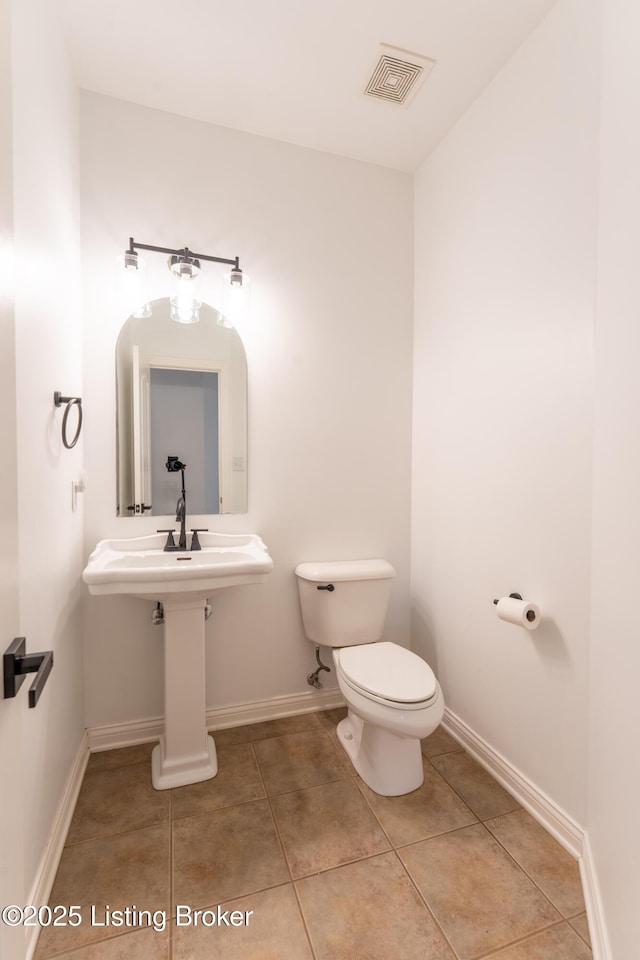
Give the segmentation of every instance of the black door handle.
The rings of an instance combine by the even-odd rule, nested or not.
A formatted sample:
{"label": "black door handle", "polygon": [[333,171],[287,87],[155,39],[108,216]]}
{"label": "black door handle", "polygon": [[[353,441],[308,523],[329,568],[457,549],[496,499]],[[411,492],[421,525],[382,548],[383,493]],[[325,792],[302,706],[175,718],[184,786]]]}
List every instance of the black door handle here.
{"label": "black door handle", "polygon": [[4,698],[14,698],[28,673],[35,673],[36,675],[29,689],[29,708],[35,708],[53,666],[53,651],[40,652],[26,655],[26,639],[18,636],[10,645],[5,652],[3,658],[4,688]]}

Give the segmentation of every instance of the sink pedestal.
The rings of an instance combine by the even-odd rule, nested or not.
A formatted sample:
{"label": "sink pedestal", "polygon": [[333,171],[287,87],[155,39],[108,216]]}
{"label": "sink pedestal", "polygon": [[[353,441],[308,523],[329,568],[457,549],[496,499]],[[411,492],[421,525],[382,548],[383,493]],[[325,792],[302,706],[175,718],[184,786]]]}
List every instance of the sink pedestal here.
{"label": "sink pedestal", "polygon": [[165,728],[159,744],[152,752],[152,783],[155,789],[162,790],[204,781],[215,776],[218,768],[214,739],[206,733],[205,649],[205,598],[180,598],[178,594],[163,600],[164,618],[164,664]]}
{"label": "sink pedestal", "polygon": [[214,741],[206,732],[205,651],[205,600],[213,591],[240,585],[263,583],[274,566],[262,539],[257,534],[223,534],[203,531],[200,536],[201,549],[177,552],[165,551],[165,533],[159,532],[151,536],[100,541],[90,556],[82,577],[94,596],[125,595],[164,603],[165,727],[159,745],[152,753],[152,784],[158,791],[211,779],[217,772],[217,759]]}

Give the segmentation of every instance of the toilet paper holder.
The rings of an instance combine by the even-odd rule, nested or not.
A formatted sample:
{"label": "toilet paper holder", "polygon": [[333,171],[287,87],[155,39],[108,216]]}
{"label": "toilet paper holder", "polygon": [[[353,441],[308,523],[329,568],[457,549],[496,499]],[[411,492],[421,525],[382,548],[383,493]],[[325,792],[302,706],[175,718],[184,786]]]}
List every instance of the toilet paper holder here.
{"label": "toilet paper holder", "polygon": [[[536,618],[536,614],[530,610],[526,612],[526,617],[529,622],[533,622]],[[523,601],[523,597],[519,593],[515,592],[509,594],[509,597],[515,599]],[[494,605],[497,605],[499,602],[498,598],[493,600]]]}
{"label": "toilet paper holder", "polygon": [[[523,597],[518,593],[510,593],[509,597],[514,599],[523,600]],[[498,599],[494,599],[493,601],[494,605],[497,605],[499,601]]]}

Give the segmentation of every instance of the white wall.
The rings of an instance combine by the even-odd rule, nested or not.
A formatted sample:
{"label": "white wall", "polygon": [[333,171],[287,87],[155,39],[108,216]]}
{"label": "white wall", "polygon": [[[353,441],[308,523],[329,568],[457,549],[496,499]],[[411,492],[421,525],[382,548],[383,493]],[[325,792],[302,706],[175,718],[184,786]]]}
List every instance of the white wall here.
{"label": "white wall", "polygon": [[638,255],[640,140],[640,65],[637,54],[637,39],[640,32],[640,11],[634,0],[607,0],[604,6],[604,39],[598,293],[596,332],[596,400],[594,462],[592,620],[589,811],[589,836],[607,920],[613,960],[621,960],[638,955],[637,915],[640,886],[640,844],[637,826],[637,800],[640,790],[637,737],[640,726],[640,699],[638,695],[640,648],[638,643],[637,600],[639,593],[640,491],[640,383],[638,379],[640,290]]}
{"label": "white wall", "polygon": [[[594,323],[599,72],[598,7],[596,0],[561,0],[419,170],[416,187],[416,273],[412,581],[414,647],[433,664],[442,683],[447,706],[579,823],[586,821],[593,329]],[[534,633],[499,621],[491,600],[516,590],[540,605],[545,621]]]}
{"label": "white wall", "polygon": [[[268,545],[276,565],[268,584],[235,589],[215,598],[214,614],[207,624],[207,703],[212,707],[307,691],[306,676],[315,663],[313,649],[303,634],[293,570],[303,560],[380,556],[388,558],[398,569],[387,632],[401,643],[408,643],[408,607],[412,282],[412,179],[408,175],[171,115],[96,95],[82,95],[83,250],[87,432],[85,449],[89,483],[86,502],[86,554],[102,537],[139,535],[167,525],[167,518],[115,519],[115,342],[124,317],[119,309],[114,262],[132,236],[138,241],[223,256],[237,256],[253,281],[252,320],[241,332],[247,352],[249,383],[249,513],[243,516],[198,518],[197,525],[219,530],[258,531]],[[152,603],[116,598],[89,598],[86,616],[86,716],[89,727],[162,714],[161,635],[150,623]],[[165,257],[148,255],[151,298],[170,292]],[[204,299],[217,304],[216,268],[203,269]]]}
{"label": "white wall", "polygon": [[26,689],[21,691],[23,741],[25,894],[31,890],[59,800],[83,733],[81,602],[82,598],[82,510],[71,512],[71,482],[81,472],[82,442],[72,451],[63,449],[60,436],[61,411],[53,409],[53,391],[82,396],[81,334],[79,296],[79,178],[77,89],[52,6],[43,0],[20,0],[13,4],[13,185],[16,258],[15,317],[20,630],[27,638],[27,651],[54,650],[54,667],[36,710],[27,709]]}

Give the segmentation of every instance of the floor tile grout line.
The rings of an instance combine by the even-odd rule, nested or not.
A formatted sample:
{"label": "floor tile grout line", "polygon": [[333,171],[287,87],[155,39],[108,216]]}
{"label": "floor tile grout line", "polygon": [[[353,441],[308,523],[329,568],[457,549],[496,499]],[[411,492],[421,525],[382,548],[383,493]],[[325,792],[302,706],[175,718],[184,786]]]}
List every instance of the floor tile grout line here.
{"label": "floor tile grout line", "polygon": [[[477,822],[481,824],[486,829],[488,834],[495,840],[519,869],[524,874],[559,915],[562,919],[566,920],[570,919],[563,915],[560,909],[538,884],[534,878],[517,859],[492,832],[487,826],[488,821],[511,815],[524,809],[518,801],[513,798],[518,805],[515,809],[507,812],[482,819],[475,812],[456,789],[433,764],[430,764],[435,772],[437,773],[465,805],[476,818]],[[459,752],[468,753],[464,750]],[[430,758],[426,758],[429,763]]]}
{"label": "floor tile grout line", "polygon": [[89,949],[95,945],[109,944],[112,941],[120,940],[125,937],[133,935],[145,930],[153,930],[153,926],[146,926],[133,929],[122,930],[107,936],[94,939],[75,945],[67,946],[60,950],[54,953],[36,954],[37,960],[56,960],[56,958],[69,956],[73,960],[73,955]]}
{"label": "floor tile grout line", "polygon": [[333,864],[327,867],[315,869],[298,877],[293,877],[293,883],[295,883],[306,880],[310,878],[330,873],[331,871],[338,870],[344,867],[374,859],[378,857],[397,852],[393,848],[389,847],[388,849],[378,851],[348,860]]}
{"label": "floor tile grout line", "polygon": [[302,786],[298,786],[285,790],[280,793],[276,793],[268,795],[269,799],[278,799],[296,793],[303,791],[315,789],[329,784],[348,781],[351,779],[355,779],[356,774],[352,775],[346,771],[344,775],[324,780],[318,783],[313,783]]}
{"label": "floor tile grout line", "polygon": [[443,750],[441,753],[425,754],[423,750],[421,749],[422,756],[427,760],[436,759],[443,756],[450,756],[459,753],[465,753],[467,752],[462,746],[458,749],[454,750]]}
{"label": "floor tile grout line", "polygon": [[[561,920],[566,920],[559,908],[544,891],[510,852],[489,829],[483,821],[482,825],[490,838],[494,840],[505,853],[512,862],[544,898],[547,902],[556,912]],[[560,922],[555,920],[555,923]]]}
{"label": "floor tile grout line", "polygon": [[[483,822],[482,820],[467,801],[460,793],[431,762],[430,758],[425,757],[426,762],[428,763],[434,773],[455,795],[458,799],[475,819],[476,822]],[[459,752],[467,752],[465,751],[456,751]]]}
{"label": "floor tile grout line", "polygon": [[440,932],[445,942],[448,946],[457,960],[462,960],[458,951],[457,951],[445,932],[445,931],[426,898],[421,891],[406,865],[401,858],[397,849],[393,849],[394,854],[405,874],[408,878],[410,883],[432,918],[437,928]]}
{"label": "floor tile grout line", "polygon": [[[313,717],[315,721],[315,727],[312,723],[311,728],[304,726],[297,730],[292,730],[285,733],[280,733],[265,737],[252,737],[246,742],[257,743],[270,739],[279,739],[285,736],[317,732],[317,729],[323,729],[316,715],[318,711],[301,714],[294,714],[291,719],[294,718],[305,716]],[[242,726],[254,726],[263,723],[273,723],[283,719],[290,719],[289,717],[282,717],[264,721],[259,721],[255,724],[247,724]],[[216,731],[209,731],[210,734],[215,737]],[[234,727],[222,729],[240,729]]]}
{"label": "floor tile grout line", "polygon": [[[476,818],[478,822],[484,822],[490,819],[496,819],[501,816],[505,816],[511,813],[517,812],[519,809],[523,809],[521,804],[506,789],[505,791],[514,801],[518,805],[512,810],[506,811],[505,813],[483,818],[472,808],[470,804],[453,784],[439,771],[435,765],[431,763],[431,758],[425,758],[433,770],[456,795],[460,799]],[[462,752],[474,760],[466,750],[456,751],[456,753]],[[495,783],[500,786],[490,774],[488,774]]]}
{"label": "floor tile grout line", "polygon": [[367,796],[360,787],[361,778],[357,777],[354,777],[354,783],[360,794],[364,800],[384,835],[390,845],[391,850],[395,850],[395,847],[390,837],[381,821],[377,815]]}
{"label": "floor tile grout line", "polygon": [[[290,886],[295,881],[289,880],[285,880],[274,883],[272,883],[222,899],[204,904],[188,904],[189,908],[195,912],[211,910],[227,903],[230,903],[283,887]],[[177,918],[177,913],[172,908],[171,915],[168,919],[173,923]]]}
{"label": "floor tile grout line", "polygon": [[420,844],[450,836],[455,833],[460,832],[483,825],[480,821],[459,826],[418,839],[404,842],[392,848],[397,851]]}
{"label": "floor tile grout line", "polygon": [[265,798],[267,802],[270,814],[273,824],[277,840],[289,874],[290,882],[294,882],[290,863],[286,853],[285,847],[281,836],[271,802],[271,799],[268,794],[265,780],[255,748],[252,743],[252,749],[265,794]]}
{"label": "floor tile grout line", "polygon": [[317,960],[317,955],[313,943],[311,935],[304,912],[302,904],[296,884],[296,881],[292,881],[292,885],[294,894],[305,932],[311,953],[312,957]]}
{"label": "floor tile grout line", "polygon": [[[99,774],[111,773],[120,770],[150,764],[151,754],[150,756],[131,762],[127,762],[101,767],[94,769],[90,769],[90,758],[89,760],[83,778],[87,776],[92,776]],[[97,753],[90,753],[90,757],[99,755]],[[113,748],[114,750],[123,749],[128,749],[125,747],[123,748]],[[110,751],[101,751],[105,753]]]}
{"label": "floor tile grout line", "polygon": [[[483,825],[489,834],[499,845],[536,888],[540,893],[557,912],[563,920],[568,921],[573,918],[582,914],[586,910],[581,910],[569,917],[565,917],[561,909],[545,891],[536,880],[499,839],[483,822]],[[580,880],[580,887],[584,899],[584,894]]]}
{"label": "floor tile grout line", "polygon": [[[310,784],[303,786],[296,786],[278,793],[269,793],[266,781],[263,776],[263,781],[266,793],[268,799],[272,799],[312,787],[321,785],[325,783],[341,781],[347,779],[350,775],[350,771],[347,767],[340,753],[333,742],[331,737],[327,730],[322,729],[322,725],[318,723],[321,732],[329,743],[333,752],[338,760],[341,767],[343,768],[341,773],[317,784]],[[262,769],[260,759],[256,750],[256,759],[262,776]],[[265,741],[263,740],[253,742],[254,749],[256,743],[261,743]],[[300,731],[307,734],[310,731]],[[277,738],[268,738],[271,739],[279,739]],[[289,736],[288,734],[283,736]]]}
{"label": "floor tile grout line", "polygon": [[[366,795],[360,790],[363,797],[368,804],[373,814],[391,845],[391,849],[396,850],[441,837],[482,823],[477,818],[471,823],[466,824],[423,836],[416,839],[396,844],[394,844],[381,822]],[[471,810],[472,816],[475,816]],[[355,784],[359,787],[359,783]]]}
{"label": "floor tile grout line", "polygon": [[[229,899],[235,900],[281,886],[286,885],[293,882],[290,866],[284,850],[268,795],[266,795],[266,786],[254,747],[253,742],[249,742],[254,760],[256,765],[262,786],[265,791],[265,796],[260,798],[210,810],[184,818],[179,818],[171,823],[182,823],[186,820],[228,809],[232,807],[245,806],[252,803],[262,803],[267,802],[270,814],[273,822],[277,840],[282,852],[285,865],[289,873],[289,880],[282,883],[271,884],[261,888],[244,893]],[[172,888],[171,911],[171,920],[175,920],[173,902],[174,892]],[[208,909],[208,907],[195,907],[193,909]],[[219,902],[211,906],[219,906]],[[174,880],[172,870],[172,881]]]}
{"label": "floor tile grout line", "polygon": [[392,848],[390,849],[372,853],[356,859],[342,863],[335,864],[322,870],[317,870],[293,880],[294,884],[308,880],[317,876],[328,874],[334,871],[340,870],[347,866],[372,860],[398,852]]}
{"label": "floor tile grout line", "polygon": [[[339,867],[369,859],[392,851],[393,847],[389,838],[374,813],[373,815],[375,820],[389,845],[389,849],[338,863],[323,869],[318,869],[299,877],[294,877],[292,867],[286,852],[286,848],[282,839],[276,815],[271,804],[272,800],[280,799],[281,797],[325,787],[332,783],[348,782],[354,778],[346,776],[336,780],[325,781],[321,783],[295,789],[282,794],[278,794],[271,797],[267,797],[283,852],[290,871],[293,883],[321,873],[323,874]],[[358,791],[359,796],[366,802],[366,798]],[[357,790],[357,784],[353,784]]]}
{"label": "floor tile grout line", "polygon": [[[559,844],[557,840],[539,823],[532,816],[528,811],[521,807],[520,809],[526,813],[544,832],[548,836],[550,837],[563,853],[568,855],[578,868],[579,860],[575,858]],[[500,844],[503,848],[509,852],[505,844],[493,832],[487,825],[492,820],[497,820],[510,815],[521,811],[515,810],[495,817],[487,818],[483,823],[487,828],[491,834]],[[586,913],[586,907],[577,913],[571,915],[571,919],[583,913]],[[514,854],[510,854],[518,863],[517,859]],[[519,864],[525,872],[527,872],[525,867]],[[536,882],[529,873],[534,883]],[[583,884],[580,882],[581,890]]]}
{"label": "floor tile grout line", "polygon": [[[299,729],[270,735],[265,737],[254,737],[249,735],[247,739],[229,743],[220,742],[220,746],[226,747],[260,743],[272,739],[281,739],[282,737],[307,733],[315,733],[319,730],[324,730],[322,724],[316,719],[315,724],[311,726],[303,726]],[[249,724],[244,724],[237,727],[232,726],[215,729],[208,729],[208,734],[212,736],[216,742],[216,734],[221,734],[233,730],[238,730],[244,727],[254,726],[260,724],[274,723],[280,720],[293,719],[299,717],[313,716],[315,718],[318,711],[308,712],[309,713],[291,715],[291,717],[281,717]]]}
{"label": "floor tile grout line", "polygon": [[[525,809],[514,796],[513,798],[518,805],[515,809],[504,813],[484,818],[479,817],[464,799],[464,798],[439,770],[434,765],[430,763],[430,765],[433,769],[453,791],[477,819],[487,830],[491,837],[497,841],[510,858],[519,868],[564,920],[569,920],[569,917],[565,917],[560,909],[539,885],[535,879],[506,847],[492,832],[487,826],[487,822],[491,820],[496,820],[518,812]],[[465,749],[458,751],[470,756]],[[502,789],[510,796],[513,796],[503,787]],[[429,763],[431,758],[425,758]],[[489,773],[492,780],[496,780]],[[549,836],[548,831],[544,830]],[[543,830],[546,829],[540,825]]]}
{"label": "floor tile grout line", "polygon": [[[306,923],[298,896],[294,880],[290,880],[273,884],[228,898],[228,899],[207,904],[203,906],[194,907],[193,909],[199,911],[205,911],[212,910],[225,904],[229,904],[229,910],[231,904],[241,901],[253,896],[282,888],[291,887],[293,890],[297,905],[300,911],[304,929],[307,937],[313,958],[313,960],[316,960],[316,954],[311,943]],[[173,916],[171,919],[173,926],[175,918]],[[49,960],[48,956],[42,960]],[[51,960],[55,960],[52,956]]]}
{"label": "floor tile grout line", "polygon": [[[489,960],[500,951],[529,940],[552,928],[564,925],[570,926],[569,920],[561,915],[553,903],[552,905],[559,914],[558,919],[532,931],[523,936],[496,946],[487,951],[472,955],[466,960]],[[456,957],[460,959],[460,955],[449,939],[425,897],[420,890],[416,882],[400,856],[403,846],[393,850],[420,897],[429,911],[448,944]],[[415,843],[403,845],[407,847],[413,846],[425,841],[416,841]],[[582,939],[577,931],[574,931],[578,937]],[[463,830],[468,828],[463,827],[458,829]]]}
{"label": "floor tile grout line", "polygon": [[316,960],[316,955],[302,907],[295,884],[292,870],[280,832],[275,814],[272,807],[271,798],[268,796],[266,786],[257,753],[252,745],[255,759],[265,792],[276,834],[291,879],[290,881],[296,903],[305,934],[313,960]]}
{"label": "floor tile grout line", "polygon": [[[574,927],[572,922],[569,920],[567,921],[572,928],[588,948],[592,950],[592,945],[590,941],[585,938],[581,932]],[[585,914],[585,918],[587,925],[587,930],[589,934],[588,920]],[[572,918],[573,921],[578,918]],[[577,916],[583,916],[581,914]]]}
{"label": "floor tile grout line", "polygon": [[[518,869],[525,877],[531,881],[538,891],[555,911],[558,915],[558,919],[528,934],[524,937],[496,947],[489,952],[480,954],[469,959],[472,960],[481,960],[482,957],[487,958],[506,947],[530,938],[548,928],[569,922],[568,918],[564,917],[558,908],[542,890],[538,886],[515,859],[505,849],[505,851]],[[405,870],[420,893],[418,887],[399,854],[400,851],[404,848],[413,846],[457,832],[460,832],[469,829],[469,827],[482,826],[485,830],[488,836],[495,840],[497,840],[491,833],[482,821],[477,821],[476,823],[456,828],[453,830],[406,844],[400,845],[393,850],[398,856]],[[433,913],[425,897],[420,894],[423,900],[432,913]],[[452,950],[458,955],[453,945],[447,937],[447,941],[450,945]],[[434,918],[437,923],[437,919],[434,914]]]}
{"label": "floor tile grout line", "polygon": [[301,786],[297,786],[286,790],[280,793],[266,794],[266,798],[270,800],[278,799],[301,791],[312,789],[332,783],[347,781],[350,777],[346,774],[338,777],[333,777],[325,781],[318,783]]}
{"label": "floor tile grout line", "polygon": [[[522,937],[512,940],[489,951],[478,953],[467,959],[469,960],[492,960],[499,952],[527,942],[554,928],[565,925],[569,926],[568,921],[562,919],[546,925]],[[578,937],[580,936],[574,931]]]}
{"label": "floor tile grout line", "polygon": [[[356,785],[387,839],[390,844],[391,849],[395,850],[403,846],[407,846],[450,833],[481,822],[475,813],[458,793],[451,787],[452,790],[468,811],[471,816],[475,818],[473,823],[467,824],[463,827],[457,827],[434,834],[430,834],[419,839],[406,843],[394,844],[391,838],[385,829],[373,806],[364,792],[360,787],[360,783],[364,783],[356,771]],[[449,786],[450,786],[442,775],[433,767],[435,773]]]}
{"label": "floor tile grout line", "polygon": [[69,850],[79,848],[85,845],[95,843],[99,841],[105,841],[129,835],[144,830],[150,829],[167,824],[171,825],[172,821],[168,819],[147,823],[141,826],[135,827],[125,830],[121,830],[114,833],[102,834],[98,836],[89,838],[69,844],[65,844],[64,848]]}
{"label": "floor tile grout line", "polygon": [[233,807],[239,807],[251,803],[258,802],[267,798],[265,793],[265,796],[255,797],[239,801],[208,806],[204,805],[196,812],[191,812],[182,816],[177,816],[172,819],[171,823],[178,823],[200,816],[214,813],[218,811],[227,810]]}

